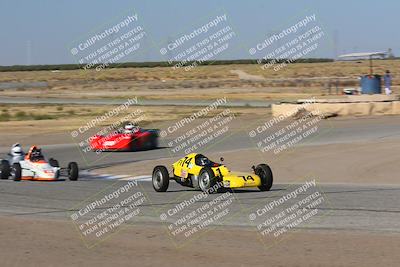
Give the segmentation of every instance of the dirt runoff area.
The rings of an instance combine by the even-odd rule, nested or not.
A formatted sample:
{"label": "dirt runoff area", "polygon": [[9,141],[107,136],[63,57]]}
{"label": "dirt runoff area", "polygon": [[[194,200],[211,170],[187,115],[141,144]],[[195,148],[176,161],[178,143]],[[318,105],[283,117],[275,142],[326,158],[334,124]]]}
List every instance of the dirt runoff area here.
{"label": "dirt runoff area", "polygon": [[88,249],[81,240],[70,222],[58,221],[46,221],[46,229],[43,228],[43,221],[12,217],[1,217],[0,222],[0,257],[2,261],[2,266],[397,266],[400,259],[398,248],[400,238],[399,234],[384,235],[367,232],[357,232],[335,231],[330,232],[310,231],[296,231],[275,246],[265,246],[260,242],[254,242],[258,236],[254,231],[230,228],[221,228],[207,232],[205,237],[178,249],[171,241],[162,227],[138,225],[129,225],[115,235],[98,246]]}

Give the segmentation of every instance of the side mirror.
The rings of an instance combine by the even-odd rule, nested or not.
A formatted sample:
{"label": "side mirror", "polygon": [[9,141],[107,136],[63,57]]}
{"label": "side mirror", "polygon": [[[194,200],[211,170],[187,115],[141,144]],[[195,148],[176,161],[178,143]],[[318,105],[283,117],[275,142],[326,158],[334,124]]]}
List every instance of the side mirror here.
{"label": "side mirror", "polygon": [[223,156],[222,158],[221,156],[220,161],[223,162],[224,160]]}

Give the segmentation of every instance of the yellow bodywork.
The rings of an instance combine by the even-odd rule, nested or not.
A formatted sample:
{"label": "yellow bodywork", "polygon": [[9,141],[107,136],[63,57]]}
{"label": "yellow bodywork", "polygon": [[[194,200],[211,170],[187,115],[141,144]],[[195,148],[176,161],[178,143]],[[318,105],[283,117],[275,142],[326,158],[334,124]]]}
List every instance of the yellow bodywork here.
{"label": "yellow bodywork", "polygon": [[[261,185],[261,180],[259,176],[253,173],[234,173],[229,170],[225,165],[220,164],[220,166],[210,167],[213,171],[215,176],[220,178],[223,183],[224,187],[229,188],[257,187]],[[195,159],[196,153],[192,153],[179,160],[172,165],[173,169],[173,173],[175,177],[179,177],[183,179],[189,179],[192,175],[199,176],[200,172],[204,166],[200,166],[195,163]]]}

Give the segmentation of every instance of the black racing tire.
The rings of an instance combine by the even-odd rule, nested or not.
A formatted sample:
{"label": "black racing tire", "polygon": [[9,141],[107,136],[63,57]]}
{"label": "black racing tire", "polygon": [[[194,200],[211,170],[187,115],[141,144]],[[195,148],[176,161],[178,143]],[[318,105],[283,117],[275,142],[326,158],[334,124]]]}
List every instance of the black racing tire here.
{"label": "black racing tire", "polygon": [[22,173],[22,169],[20,163],[14,163],[12,168],[13,173],[12,177],[13,175],[13,180],[16,181],[21,181]]}
{"label": "black racing tire", "polygon": [[210,167],[203,167],[200,172],[199,174],[198,181],[200,189],[204,192],[208,192],[213,193],[209,191],[212,188],[216,185],[217,181],[217,177],[215,175],[213,171]]}
{"label": "black racing tire", "polygon": [[10,170],[11,170],[9,161],[7,160],[1,160],[1,170],[0,179],[8,179],[10,175]]}
{"label": "black racing tire", "polygon": [[269,191],[271,188],[273,184],[273,176],[271,168],[266,164],[259,164],[255,169],[255,174],[259,176],[261,179],[261,186],[257,187],[261,190],[259,191]]}
{"label": "black racing tire", "polygon": [[154,149],[158,147],[158,143],[157,136],[151,135],[150,135],[143,145],[142,151],[143,150],[150,150]]}
{"label": "black racing tire", "polygon": [[166,192],[168,188],[169,184],[169,179],[170,179],[168,171],[166,167],[164,166],[158,165],[160,166],[156,166],[153,170],[152,177],[152,181],[153,187],[156,192]]}
{"label": "black racing tire", "polygon": [[49,165],[53,167],[59,167],[59,163],[56,159],[52,158],[50,158],[49,161]]}
{"label": "black racing tire", "polygon": [[151,149],[155,149],[158,148],[158,137],[156,136],[152,136],[151,141],[150,147]]}
{"label": "black racing tire", "polygon": [[73,181],[77,181],[79,176],[79,171],[78,164],[75,162],[70,162],[68,165],[67,172],[68,170],[68,176],[69,180]]}
{"label": "black racing tire", "polygon": [[137,138],[133,139],[132,139],[130,143],[130,146],[128,150],[132,152],[134,151],[138,151],[139,150],[138,146],[138,142]]}

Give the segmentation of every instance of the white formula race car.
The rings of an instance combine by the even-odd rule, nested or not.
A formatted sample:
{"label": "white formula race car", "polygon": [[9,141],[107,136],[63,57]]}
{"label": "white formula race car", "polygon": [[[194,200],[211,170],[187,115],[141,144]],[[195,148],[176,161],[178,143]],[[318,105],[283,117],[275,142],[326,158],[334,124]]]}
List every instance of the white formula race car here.
{"label": "white formula race car", "polygon": [[12,149],[9,160],[1,160],[0,173],[0,179],[9,179],[10,176],[15,181],[25,180],[42,181],[54,181],[63,180],[60,176],[66,176],[72,181],[77,181],[79,174],[79,169],[76,162],[70,162],[67,168],[60,168],[58,161],[52,158],[47,161],[42,154],[40,149],[36,146],[32,146],[27,154],[25,154],[21,151],[19,154],[14,152],[19,150],[17,149]]}

